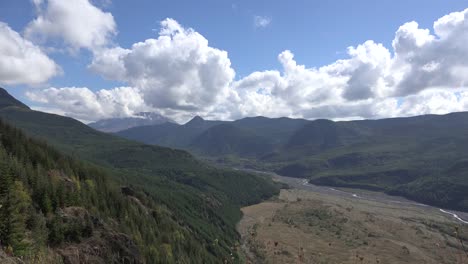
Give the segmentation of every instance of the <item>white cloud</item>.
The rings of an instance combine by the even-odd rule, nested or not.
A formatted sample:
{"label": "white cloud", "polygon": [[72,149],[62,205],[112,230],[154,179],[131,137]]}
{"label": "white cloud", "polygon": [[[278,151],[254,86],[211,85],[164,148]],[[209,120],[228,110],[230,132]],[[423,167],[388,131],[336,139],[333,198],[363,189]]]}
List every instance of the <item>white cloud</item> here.
{"label": "white cloud", "polygon": [[[62,88],[50,88],[42,90],[32,90],[25,93],[30,100],[49,106],[55,113],[62,113],[67,116],[73,117],[82,120],[92,121],[105,118],[130,116],[143,111],[149,110],[137,89],[129,87],[120,87],[107,90],[105,89],[94,92],[85,87],[66,87]],[[46,106],[42,109],[48,109]]]}
{"label": "white cloud", "polygon": [[87,0],[34,0],[37,12],[37,18],[30,22],[25,30],[25,34],[29,39],[41,42],[60,40],[68,48],[74,51],[84,48],[94,50],[107,45],[116,33],[116,26],[112,13],[104,12],[92,4]]}
{"label": "white cloud", "polygon": [[29,41],[24,39],[15,31],[10,28],[7,24],[0,22],[0,84],[4,85],[27,84],[32,85],[42,83],[46,81],[50,78],[56,75],[61,71],[58,65],[52,60],[36,46]]}
{"label": "white cloud", "polygon": [[191,29],[184,28],[173,19],[167,19],[161,22],[161,28],[158,39],[148,39],[143,42],[133,44],[130,49],[118,48],[109,49],[96,55],[89,69],[109,79],[127,82],[132,86],[139,88],[147,103],[155,108],[192,111],[206,111],[225,97],[235,74],[228,57],[227,52],[210,47],[207,40],[200,34]]}
{"label": "white cloud", "polygon": [[393,44],[395,55],[393,60],[395,72],[400,72],[400,79],[395,88],[396,95],[403,96],[413,94],[425,89],[442,87],[455,89],[468,86],[468,44],[468,9],[461,12],[455,12],[438,19],[434,24],[434,35],[430,34],[429,30],[425,29],[420,29],[416,22],[407,23],[400,27],[396,34]]}
{"label": "white cloud", "polygon": [[[183,121],[195,113],[213,119],[232,119],[260,115],[274,117],[283,116],[313,118],[349,119],[356,118],[377,118],[468,110],[468,9],[442,17],[434,23],[434,30],[421,29],[416,22],[406,23],[397,30],[391,49],[370,40],[347,50],[348,57],[320,67],[309,68],[297,62],[292,52],[287,50],[277,56],[283,69],[254,72],[236,81],[227,52],[209,46],[208,40],[192,29],[183,27],[173,19],[167,19],[162,22],[158,38],[136,43],[129,49],[119,47],[105,50],[96,54],[89,68],[106,78],[125,82],[135,90],[141,98],[140,104],[156,109],[178,121]],[[101,110],[110,116],[118,112]],[[131,114],[137,103],[126,113]],[[99,106],[106,109],[105,102]],[[58,96],[52,93],[47,96]]]}
{"label": "white cloud", "polygon": [[410,116],[428,114],[444,114],[452,112],[464,111],[468,110],[468,90],[452,91],[436,89],[423,91],[418,94],[406,97],[400,106],[398,107],[396,115],[401,116]]}
{"label": "white cloud", "polygon": [[[455,102],[454,98],[460,98],[460,94],[456,95],[456,90],[468,89],[468,10],[456,12],[443,17],[434,23],[434,35],[427,29],[421,29],[416,22],[409,22],[400,27],[396,33],[392,52],[381,44],[369,41],[357,46],[348,48],[348,58],[317,68],[309,68],[297,64],[291,52],[286,51],[278,56],[283,67],[282,71],[274,71],[255,72],[243,79],[235,82],[233,86],[240,95],[246,98],[259,98],[256,102],[262,102],[263,107],[259,107],[257,114],[272,115],[271,108],[276,105],[284,107],[290,111],[289,115],[310,118],[332,118],[336,119],[359,118],[370,118],[446,112],[468,110],[467,105],[459,101]],[[241,105],[249,100],[240,100]],[[252,95],[260,91],[261,95]],[[449,103],[451,107],[442,107]],[[270,108],[264,105],[270,103]],[[414,104],[414,108],[407,106]]]}
{"label": "white cloud", "polygon": [[254,16],[254,26],[257,28],[265,28],[271,24],[272,20],[270,17],[262,16]]}
{"label": "white cloud", "polygon": [[[369,100],[378,96],[384,92],[378,89],[385,86],[385,76],[388,70],[390,59],[390,53],[382,45],[369,41],[357,47],[348,48],[350,59],[337,61],[335,63],[318,68],[307,68],[303,65],[299,65],[294,59],[294,55],[289,51],[282,52],[278,57],[283,67],[282,71],[273,71],[255,72],[231,85],[242,99],[238,100],[243,109],[249,108],[243,105],[248,102],[257,109],[257,114],[271,116],[272,110],[280,107],[288,112],[275,110],[274,116],[283,115],[298,117],[310,117],[314,115],[323,118],[328,110],[330,118],[340,117],[345,112],[339,110],[340,106],[351,105],[355,108],[363,103],[354,103],[352,101]],[[254,97],[259,99],[257,105],[251,102]],[[243,100],[247,98],[252,100]]]}

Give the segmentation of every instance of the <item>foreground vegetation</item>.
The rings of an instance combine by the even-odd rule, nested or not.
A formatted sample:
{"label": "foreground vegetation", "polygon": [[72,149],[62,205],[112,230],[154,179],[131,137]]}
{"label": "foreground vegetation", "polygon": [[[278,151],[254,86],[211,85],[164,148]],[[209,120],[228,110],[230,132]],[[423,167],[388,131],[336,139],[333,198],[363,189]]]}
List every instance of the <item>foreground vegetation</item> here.
{"label": "foreground vegetation", "polygon": [[[129,245],[125,245],[124,241],[106,241],[102,243],[117,243],[114,247],[100,253],[102,259],[113,259],[119,263],[126,259],[143,263],[143,255],[148,262],[170,262],[176,259],[183,263],[189,263],[194,260],[201,262],[209,260],[216,262],[216,257],[221,258],[231,245],[235,244],[235,235],[226,236],[217,243],[214,238],[208,246],[212,252],[208,253],[195,237],[190,226],[179,223],[178,219],[162,205],[158,204],[140,189],[127,187],[122,191],[117,182],[112,180],[106,170],[62,155],[45,144],[27,138],[18,130],[8,126],[2,122],[0,126],[1,139],[0,156],[0,242],[7,252],[31,261],[37,258],[42,259],[48,255],[46,247],[59,248],[66,247],[66,243],[81,243],[94,236],[98,231],[110,234],[117,231],[129,235],[134,242]],[[138,250],[130,248],[133,243],[138,246]],[[210,231],[210,227],[206,225],[205,230]],[[128,251],[128,255],[122,254]]]}

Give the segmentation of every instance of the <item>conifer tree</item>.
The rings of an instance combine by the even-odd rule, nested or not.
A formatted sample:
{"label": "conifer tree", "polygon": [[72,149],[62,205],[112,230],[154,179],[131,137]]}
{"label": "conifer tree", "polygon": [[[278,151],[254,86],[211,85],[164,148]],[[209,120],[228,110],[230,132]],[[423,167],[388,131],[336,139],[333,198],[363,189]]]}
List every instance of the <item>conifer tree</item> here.
{"label": "conifer tree", "polygon": [[29,248],[30,242],[26,234],[26,223],[28,219],[30,210],[31,202],[30,196],[28,194],[24,189],[22,182],[18,181],[14,181],[14,182],[8,193],[6,203],[6,210],[5,210],[8,214],[8,218],[6,223],[8,232],[6,238],[7,244],[13,248],[15,254],[20,256],[25,254]]}
{"label": "conifer tree", "polygon": [[10,216],[8,210],[9,205],[8,204],[8,198],[11,186],[11,176],[9,168],[7,164],[3,163],[5,156],[1,155],[2,159],[0,163],[0,244],[5,245],[8,243],[9,227]]}

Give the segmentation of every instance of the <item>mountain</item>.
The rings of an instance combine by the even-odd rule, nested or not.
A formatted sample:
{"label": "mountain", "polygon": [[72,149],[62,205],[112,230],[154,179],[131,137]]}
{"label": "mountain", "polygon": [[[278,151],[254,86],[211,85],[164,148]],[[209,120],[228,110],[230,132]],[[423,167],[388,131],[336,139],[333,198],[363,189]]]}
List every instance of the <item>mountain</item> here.
{"label": "mountain", "polygon": [[222,124],[220,125],[214,126],[208,129],[200,135],[193,139],[189,148],[209,156],[219,156],[232,154],[247,157],[252,156],[256,156],[263,153],[269,153],[273,148],[273,144],[266,138],[259,136],[248,130],[242,129],[231,124]]}
{"label": "mountain", "polygon": [[114,118],[108,119],[99,120],[99,121],[88,124],[91,127],[97,130],[104,132],[116,132],[139,126],[145,126],[161,124],[168,123],[175,123],[174,121],[157,113],[149,112],[142,112],[138,113],[133,117]]}
{"label": "mountain", "polygon": [[[173,263],[177,261],[187,263],[218,263],[220,259],[238,257],[237,252],[231,250],[238,242],[239,236],[235,227],[241,216],[240,207],[260,201],[278,193],[278,187],[270,180],[256,175],[213,167],[199,161],[186,151],[142,144],[97,131],[71,118],[55,115],[18,107],[0,108],[0,118],[9,124],[21,129],[28,136],[39,142],[50,145],[58,149],[58,163],[66,172],[70,166],[62,162],[61,155],[78,159],[104,170],[109,179],[122,186],[122,193],[129,196],[127,203],[134,203],[138,206],[132,206],[132,214],[142,216],[136,219],[131,218],[120,210],[120,205],[116,204],[111,207],[119,213],[116,225],[122,220],[125,224],[122,229],[135,242],[144,260],[149,263],[159,260],[164,263]],[[89,210],[98,215],[106,214],[107,210],[101,203],[100,197],[91,197],[98,204]],[[79,169],[67,175],[85,179],[85,185],[80,183],[81,188],[89,188],[82,171]],[[55,191],[54,187],[47,187],[45,191]],[[3,99],[11,103],[11,98],[5,96]],[[27,155],[27,149],[19,148]],[[45,159],[45,164],[49,164],[51,160]],[[104,188],[102,195],[107,194]]]}
{"label": "mountain", "polygon": [[12,107],[16,107],[20,108],[29,109],[29,107],[19,101],[8,93],[5,89],[1,88],[0,89],[0,108]]}
{"label": "mountain", "polygon": [[[265,155],[274,150],[277,145],[282,144],[287,141],[292,134],[308,122],[307,120],[300,119],[255,117],[247,118],[231,122],[227,121],[221,121],[205,120],[198,116],[183,125],[170,125],[166,124],[158,125],[137,127],[115,133],[118,135],[125,138],[142,142],[149,144],[171,147],[175,147],[197,152],[202,155],[226,155],[231,154],[252,156]],[[240,144],[241,138],[247,142],[241,144],[240,149],[233,145]],[[232,149],[236,153],[232,153],[228,149]],[[217,146],[212,142],[215,140]],[[217,150],[213,150],[216,146]]]}
{"label": "mountain", "polygon": [[259,170],[270,170],[286,176],[305,178],[316,184],[371,189],[404,196],[422,202],[453,209],[468,211],[468,195],[459,190],[468,189],[468,176],[463,169],[468,157],[468,112],[443,115],[429,115],[401,118],[333,122],[329,120],[315,120],[311,121],[299,119],[254,117],[241,119],[233,122],[197,120],[197,129],[188,129],[184,125],[167,127],[159,126],[141,127],[123,131],[117,135],[152,144],[179,147],[210,160],[230,166],[243,166]]}
{"label": "mountain", "polygon": [[225,123],[221,121],[213,121],[205,120],[198,116],[183,125],[169,123],[157,125],[136,127],[116,133],[116,135],[129,139],[138,141],[149,144],[178,148],[184,148],[191,144],[194,139],[211,127]]}
{"label": "mountain", "polygon": [[237,127],[251,131],[259,134],[269,139],[276,144],[284,144],[296,130],[304,126],[309,121],[302,119],[294,119],[282,117],[283,118],[270,118],[259,116],[255,117],[249,117],[234,121],[232,124]]}
{"label": "mountain", "polygon": [[361,134],[356,130],[350,127],[342,125],[342,123],[338,123],[328,120],[316,120],[305,125],[291,136],[284,148],[289,149],[305,148],[310,153],[318,153],[330,149],[351,144],[360,138]]}

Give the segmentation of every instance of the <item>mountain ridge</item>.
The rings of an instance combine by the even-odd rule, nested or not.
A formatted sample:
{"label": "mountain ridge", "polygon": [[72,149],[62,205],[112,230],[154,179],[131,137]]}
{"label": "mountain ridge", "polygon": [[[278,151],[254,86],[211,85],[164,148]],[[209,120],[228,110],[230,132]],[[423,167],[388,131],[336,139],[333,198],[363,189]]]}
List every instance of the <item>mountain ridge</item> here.
{"label": "mountain ridge", "polygon": [[151,112],[140,112],[131,117],[127,117],[115,118],[104,119],[88,124],[88,126],[100,131],[105,132],[112,133],[124,130],[135,127],[152,125],[168,123],[177,123],[169,118],[163,116],[157,113]]}
{"label": "mountain ridge", "polygon": [[[346,187],[356,187],[398,194],[419,201],[451,209],[468,211],[468,195],[461,195],[458,188],[468,188],[468,177],[450,168],[468,159],[468,149],[464,148],[468,143],[468,112],[456,112],[443,115],[428,115],[371,120],[335,121],[328,120],[272,119],[261,117],[246,118],[234,121],[205,121],[205,125],[199,124],[203,129],[188,131],[191,133],[182,140],[179,132],[184,128],[176,125],[165,131],[167,137],[163,140],[157,136],[160,126],[151,127],[147,143],[172,147],[172,143],[201,157],[226,166],[243,167],[272,171],[285,176],[305,178],[316,184]],[[137,141],[144,139],[138,135],[146,135],[146,128],[134,128],[117,134]],[[260,142],[260,138],[265,139],[269,147],[262,150],[256,144],[237,144],[236,148],[230,146],[241,138],[245,142]],[[229,130],[219,128],[227,124],[233,127]],[[198,140],[207,135],[213,140]],[[425,192],[438,194],[429,197]],[[437,188],[444,190],[441,194]],[[217,147],[219,151],[212,151]]]}
{"label": "mountain ridge", "polygon": [[9,94],[5,88],[0,87],[0,108],[11,107],[17,107],[26,109],[30,109],[29,107],[18,100]]}

